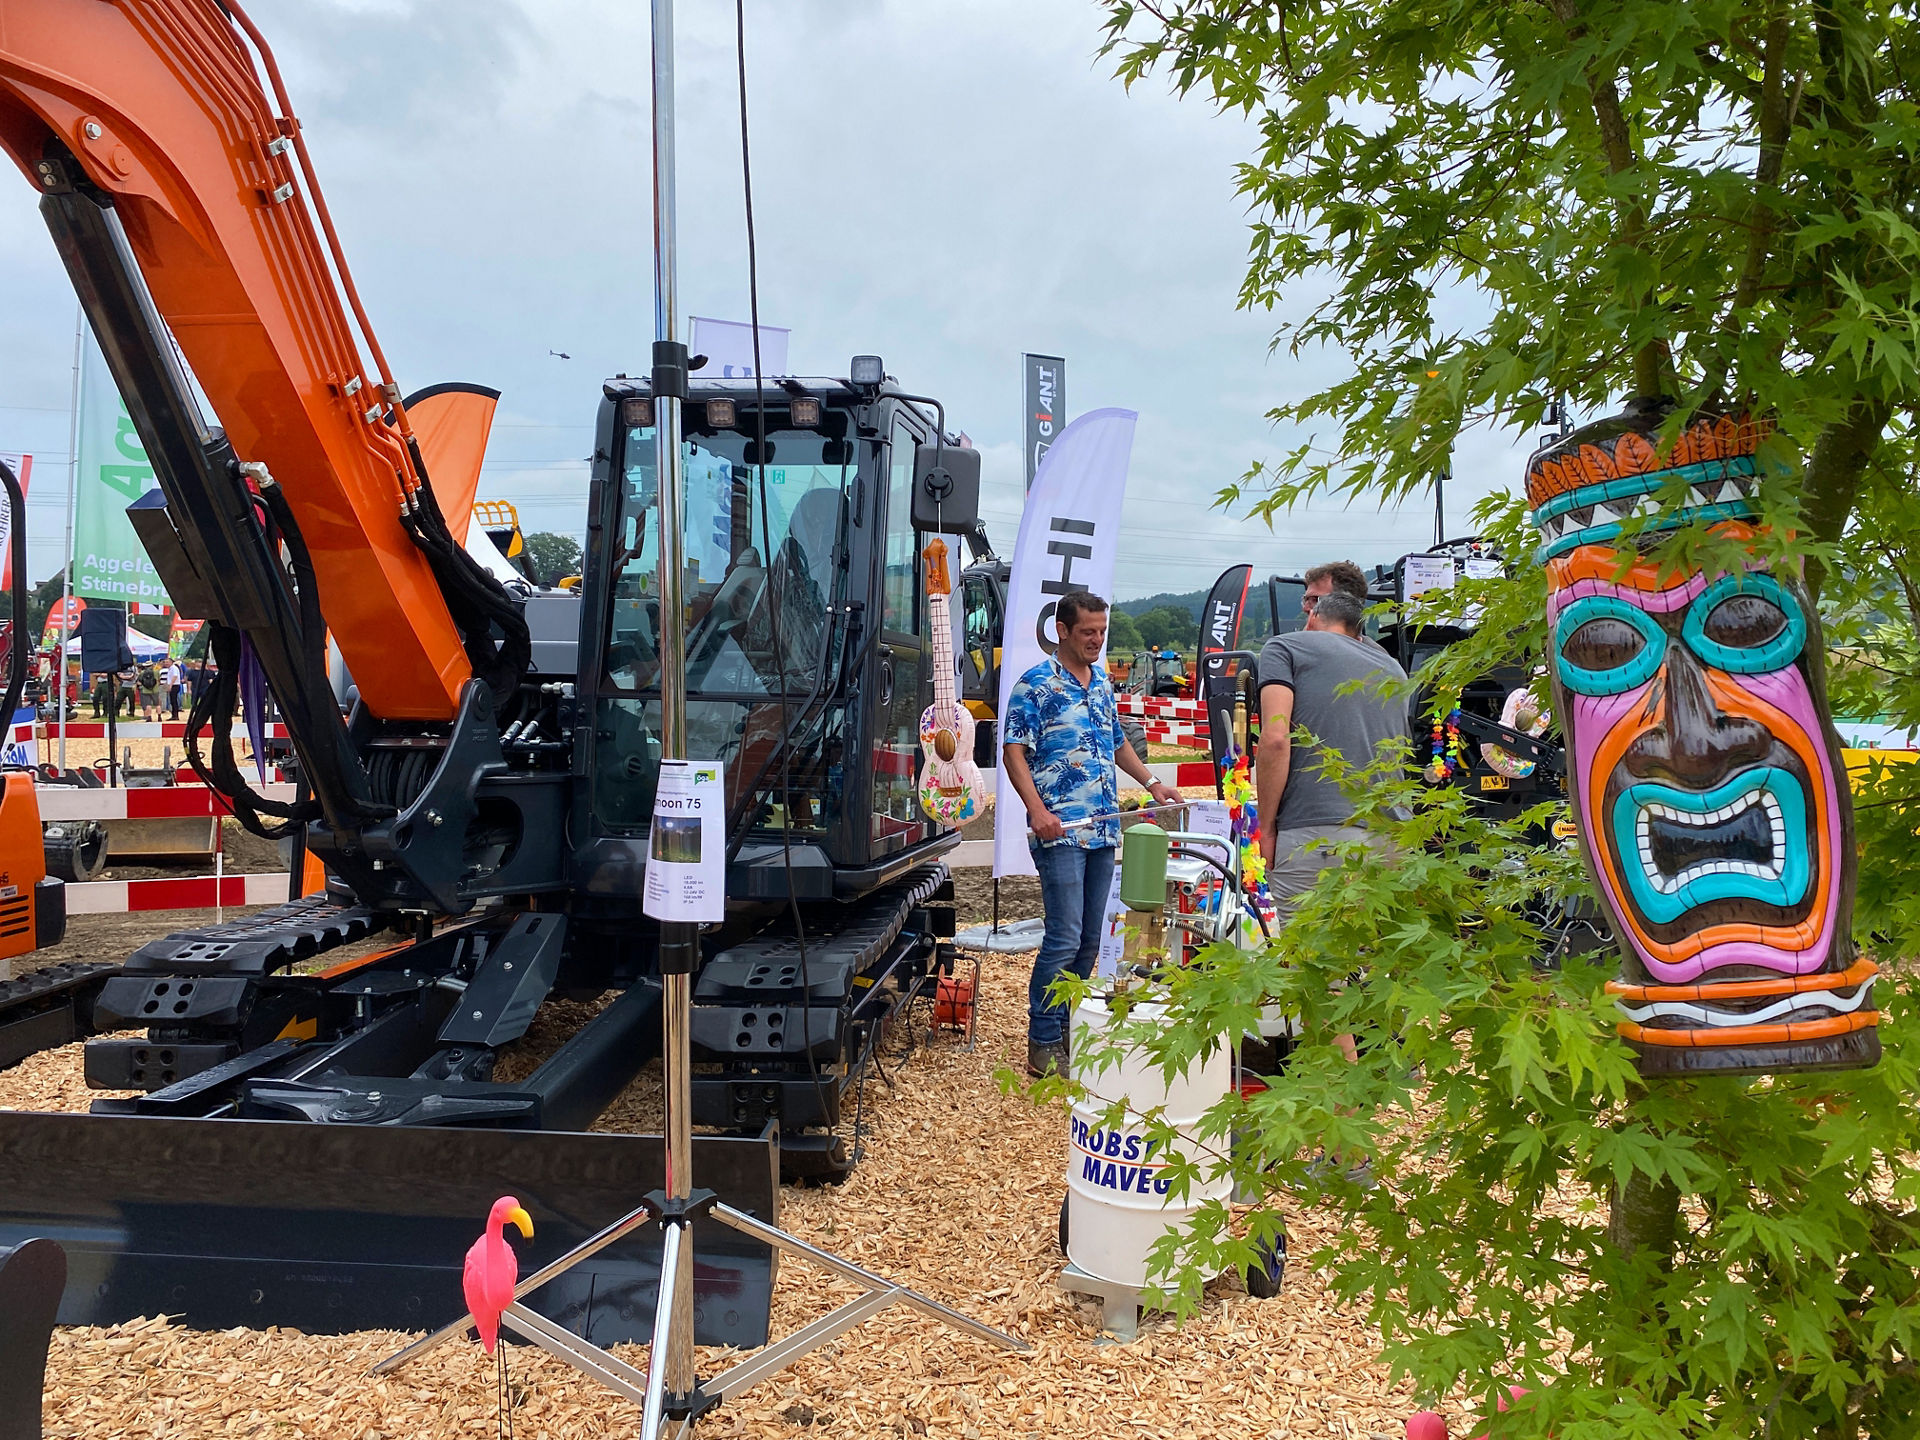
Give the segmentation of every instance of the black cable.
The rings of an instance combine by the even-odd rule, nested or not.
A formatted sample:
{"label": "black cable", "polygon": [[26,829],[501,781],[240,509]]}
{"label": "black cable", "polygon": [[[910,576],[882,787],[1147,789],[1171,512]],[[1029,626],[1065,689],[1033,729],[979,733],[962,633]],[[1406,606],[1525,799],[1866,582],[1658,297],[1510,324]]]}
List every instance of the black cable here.
{"label": "black cable", "polygon": [[[1197,845],[1174,842],[1180,853],[1210,866],[1222,876],[1230,890],[1236,882],[1233,875],[1226,865],[1205,852],[1205,848]],[[1272,936],[1264,916],[1256,904],[1248,904],[1245,908],[1253,915],[1257,922],[1264,938],[1271,940]]]}
{"label": "black cable", "polygon": [[736,39],[744,211],[756,407],[756,470],[769,608],[769,627],[776,668],[780,726],[781,841],[784,873],[798,950],[798,964],[802,989],[803,1049],[822,1121],[831,1134],[834,1128],[812,1043],[812,1000],[805,929],[795,886],[791,844],[791,746],[784,744],[790,723],[785,654],[780,625],[781,604],[775,577],[766,476],[766,421],[764,379],[759,330],[756,238],[753,211],[744,32],[744,0],[736,0]]}

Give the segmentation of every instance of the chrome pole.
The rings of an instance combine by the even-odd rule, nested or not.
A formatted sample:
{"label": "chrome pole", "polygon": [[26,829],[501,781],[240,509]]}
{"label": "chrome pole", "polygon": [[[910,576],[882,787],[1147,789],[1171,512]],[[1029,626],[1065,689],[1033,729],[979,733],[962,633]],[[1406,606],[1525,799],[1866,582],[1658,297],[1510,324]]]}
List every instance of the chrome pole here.
{"label": "chrome pole", "polygon": [[[57,765],[63,772],[66,768],[69,707],[67,697],[67,648],[71,627],[72,593],[77,488],[79,475],[79,452],[81,387],[84,323],[84,310],[77,306],[71,396],[69,470],[69,492],[67,497],[60,636],[55,669],[58,700],[58,728]],[[25,617],[20,617],[18,624],[24,637]],[[23,514],[14,523],[25,525]]]}
{"label": "chrome pole", "polygon": [[[677,338],[673,0],[652,0],[652,116],[653,130],[655,334],[653,386],[658,491],[661,702],[661,758],[686,759],[683,504],[682,403],[686,385],[685,350]],[[663,1062],[667,1197],[683,1200],[692,1193],[690,1042],[691,973],[698,960],[697,927],[682,923],[661,924],[660,961],[663,989]],[[672,1314],[666,1333],[664,1387],[668,1396],[687,1397],[694,1389],[693,1248],[669,1221],[659,1306]],[[650,1378],[658,1385],[662,1357],[656,1354],[649,1361]]]}

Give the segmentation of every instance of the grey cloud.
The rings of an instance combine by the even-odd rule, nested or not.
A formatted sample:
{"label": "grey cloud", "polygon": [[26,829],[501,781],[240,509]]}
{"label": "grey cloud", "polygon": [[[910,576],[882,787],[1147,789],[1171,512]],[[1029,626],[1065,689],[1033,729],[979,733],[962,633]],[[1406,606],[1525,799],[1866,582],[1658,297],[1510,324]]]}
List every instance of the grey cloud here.
{"label": "grey cloud", "polygon": [[[1232,173],[1257,140],[1247,121],[1172,100],[1152,81],[1126,94],[1096,56],[1101,12],[1083,0],[748,0],[748,50],[763,321],[792,327],[796,369],[838,373],[853,352],[879,351],[906,384],[938,396],[985,452],[988,523],[1010,549],[1020,506],[1018,353],[1025,348],[1067,355],[1070,412],[1117,404],[1140,411],[1119,593],[1198,587],[1229,562],[1290,570],[1336,553],[1372,563],[1425,543],[1432,511],[1417,502],[1399,514],[1323,506],[1267,529],[1210,509],[1215,490],[1301,440],[1272,432],[1264,412],[1320,383],[1329,365],[1267,354],[1274,316],[1236,310],[1248,236]],[[652,324],[646,6],[629,0],[421,0],[405,5],[257,0],[252,11],[279,53],[360,284],[403,386],[470,378],[505,392],[482,493],[516,501],[530,527],[579,531],[598,381],[644,368]],[[682,312],[744,318],[747,306],[731,5],[681,0],[678,24]],[[11,344],[0,356],[0,404],[43,407],[0,411],[0,448],[62,450],[73,302],[25,186],[0,191],[0,244]],[[1448,507],[1462,517],[1472,496],[1517,480],[1524,439],[1485,435],[1463,443]],[[34,575],[58,565],[59,506],[35,510]]]}

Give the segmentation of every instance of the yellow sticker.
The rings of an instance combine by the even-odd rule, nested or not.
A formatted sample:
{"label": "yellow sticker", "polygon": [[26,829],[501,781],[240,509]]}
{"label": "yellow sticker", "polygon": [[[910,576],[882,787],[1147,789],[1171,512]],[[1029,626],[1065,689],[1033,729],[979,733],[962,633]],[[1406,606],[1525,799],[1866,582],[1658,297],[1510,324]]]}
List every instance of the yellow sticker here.
{"label": "yellow sticker", "polygon": [[1559,819],[1552,822],[1551,833],[1556,840],[1569,840],[1575,838],[1578,833],[1578,826],[1571,819]]}
{"label": "yellow sticker", "polygon": [[1507,777],[1497,773],[1488,773],[1480,777],[1479,786],[1482,791],[1498,791],[1505,790],[1510,786]]}
{"label": "yellow sticker", "polygon": [[276,1037],[276,1040],[312,1040],[317,1038],[317,1017],[290,1021]]}

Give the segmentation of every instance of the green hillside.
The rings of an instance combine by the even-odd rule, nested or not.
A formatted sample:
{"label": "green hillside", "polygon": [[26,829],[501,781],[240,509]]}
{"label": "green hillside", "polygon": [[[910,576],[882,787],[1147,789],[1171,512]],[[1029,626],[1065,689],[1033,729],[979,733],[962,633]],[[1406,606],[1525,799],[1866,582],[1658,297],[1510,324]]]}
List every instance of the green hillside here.
{"label": "green hillside", "polygon": [[1164,592],[1143,598],[1116,602],[1115,609],[1136,617],[1156,609],[1171,608],[1183,611],[1197,623],[1208,593],[1207,587],[1189,592],[1178,594]]}

